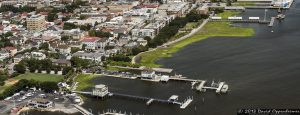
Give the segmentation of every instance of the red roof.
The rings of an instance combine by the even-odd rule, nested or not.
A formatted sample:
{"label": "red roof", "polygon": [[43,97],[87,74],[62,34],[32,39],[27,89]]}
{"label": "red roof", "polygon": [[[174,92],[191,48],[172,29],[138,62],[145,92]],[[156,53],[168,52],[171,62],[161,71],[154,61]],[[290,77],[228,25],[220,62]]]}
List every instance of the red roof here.
{"label": "red roof", "polygon": [[2,49],[11,50],[15,50],[17,48],[10,46],[8,46]]}
{"label": "red roof", "polygon": [[160,5],[148,4],[150,5],[140,5],[137,7],[142,8],[156,8]]}
{"label": "red roof", "polygon": [[102,38],[96,37],[86,37],[82,39],[81,38],[81,42],[95,42],[101,39]]}
{"label": "red roof", "polygon": [[20,15],[24,16],[27,16],[28,14],[29,13],[25,12]]}
{"label": "red roof", "polygon": [[41,15],[48,15],[48,12],[40,12]]}

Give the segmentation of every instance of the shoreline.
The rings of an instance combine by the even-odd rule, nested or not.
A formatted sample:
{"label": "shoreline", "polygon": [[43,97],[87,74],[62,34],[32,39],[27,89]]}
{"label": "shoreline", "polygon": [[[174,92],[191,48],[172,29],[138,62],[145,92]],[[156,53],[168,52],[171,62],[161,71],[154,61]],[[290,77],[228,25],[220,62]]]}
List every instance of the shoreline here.
{"label": "shoreline", "polygon": [[[74,107],[74,105],[73,103],[70,107],[70,108],[62,106],[59,105],[64,105],[63,104],[63,103],[59,104],[56,104],[60,107],[55,108],[57,107],[46,109],[37,109],[28,107],[24,107],[17,112],[16,115],[21,115],[21,113],[33,110],[35,111],[39,111],[54,112],[60,112],[68,114],[72,114],[80,112]],[[79,96],[81,100],[82,101],[78,104],[76,105],[80,105],[80,106],[84,104],[84,102],[83,98]],[[71,107],[72,105],[73,107]]]}
{"label": "shoreline", "polygon": [[[209,23],[205,24],[203,28],[199,30],[194,34],[187,38],[177,42],[173,44],[166,48],[157,48],[153,50],[150,50],[140,54],[137,55],[139,55],[141,59],[139,63],[140,64],[147,67],[161,67],[162,65],[157,64],[156,61],[162,58],[167,58],[172,57],[172,54],[177,52],[188,45],[195,42],[199,42],[199,41],[214,37],[234,37],[232,38],[239,37],[250,37],[256,34],[253,28],[237,27],[231,26],[230,24],[232,23],[228,22],[207,22]],[[226,11],[223,13],[219,14],[220,16],[225,17],[231,16],[234,15],[239,14],[238,12]]]}
{"label": "shoreline", "polygon": [[21,111],[20,109],[18,113],[15,114],[17,115],[21,115],[21,113],[22,113],[33,110],[35,111],[48,112],[62,112],[68,114],[72,114],[80,112],[76,110],[78,109],[73,108],[67,109],[57,109],[59,108],[53,109],[32,109],[28,107],[25,107],[21,109]]}

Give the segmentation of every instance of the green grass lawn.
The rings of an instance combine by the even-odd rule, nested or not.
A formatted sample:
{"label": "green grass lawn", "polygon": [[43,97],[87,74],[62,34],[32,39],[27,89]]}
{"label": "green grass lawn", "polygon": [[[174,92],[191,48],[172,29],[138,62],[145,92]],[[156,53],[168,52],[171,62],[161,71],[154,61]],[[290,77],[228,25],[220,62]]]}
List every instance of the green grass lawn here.
{"label": "green grass lawn", "polygon": [[221,19],[226,19],[231,16],[234,16],[240,13],[241,12],[235,11],[225,11],[222,13],[216,15],[223,18]]}
{"label": "green grass lawn", "polygon": [[0,94],[7,88],[11,86],[12,85],[3,85],[5,86],[0,86]]}
{"label": "green grass lawn", "polygon": [[58,82],[62,81],[64,77],[61,75],[46,74],[38,73],[24,73],[26,74],[22,74],[16,77],[12,78],[12,79],[16,80],[25,79],[29,80],[33,79],[34,80],[43,82],[45,81]]}
{"label": "green grass lawn", "polygon": [[[141,61],[141,65],[149,67],[160,67],[160,65],[156,64],[154,62],[160,58],[166,57],[170,57],[172,56],[171,54],[178,51],[179,50],[189,44],[194,42],[206,39],[210,37],[220,37],[224,36],[235,37],[246,37],[253,36],[255,33],[253,29],[252,28],[232,27],[229,22],[210,22],[206,24],[203,29],[202,29],[197,33],[193,36],[177,43],[170,46],[170,47],[162,49],[158,49],[154,51],[146,53],[141,54],[140,56],[142,57]],[[224,16],[228,16],[227,17],[231,15],[237,14],[237,12],[233,12],[227,11],[222,14],[219,15]]]}
{"label": "green grass lawn", "polygon": [[31,80],[31,79],[42,82],[47,81],[58,82],[62,81],[64,77],[61,75],[44,74],[40,73],[25,73],[27,74],[22,74],[16,77],[6,80],[5,84],[4,86],[0,86],[0,93],[2,93],[6,88],[10,87],[16,83],[18,82],[18,80],[24,79]]}
{"label": "green grass lawn", "polygon": [[257,5],[253,2],[236,2],[231,5],[233,6],[253,6]]}
{"label": "green grass lawn", "polygon": [[76,89],[78,91],[80,91],[90,87],[94,87],[92,86],[96,85],[89,81],[93,79],[93,78],[100,77],[99,75],[87,74],[81,74],[77,76],[75,81],[78,82],[78,85]]}

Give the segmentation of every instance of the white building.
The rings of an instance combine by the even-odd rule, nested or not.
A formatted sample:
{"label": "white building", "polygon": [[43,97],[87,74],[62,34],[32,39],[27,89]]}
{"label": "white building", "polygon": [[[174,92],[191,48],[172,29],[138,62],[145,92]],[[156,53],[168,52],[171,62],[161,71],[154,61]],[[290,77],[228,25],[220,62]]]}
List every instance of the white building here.
{"label": "white building", "polygon": [[8,51],[2,50],[0,52],[0,61],[4,61],[3,60],[10,57],[10,53]]}
{"label": "white building", "polygon": [[78,57],[82,59],[85,59],[90,60],[96,62],[101,62],[102,61],[102,57],[106,56],[105,55],[104,53],[86,53],[82,51],[79,51],[75,53],[71,56],[73,56]]}
{"label": "white building", "polygon": [[156,33],[154,29],[134,29],[130,32],[132,32],[132,37],[134,37],[143,38],[147,36],[151,38],[154,38],[156,35]]}
{"label": "white building", "polygon": [[155,79],[156,77],[155,71],[151,69],[143,69],[145,70],[141,71],[141,78],[146,79]]}
{"label": "white building", "polygon": [[30,54],[31,58],[35,58],[36,59],[41,60],[46,58],[46,55],[44,53],[38,52],[31,52]]}
{"label": "white building", "polygon": [[105,97],[109,92],[108,91],[108,87],[106,85],[100,84],[99,85],[95,85],[95,87],[92,92],[93,97],[94,96]]}
{"label": "white building", "polygon": [[53,102],[45,99],[39,98],[34,98],[36,99],[29,100],[27,104],[28,106],[36,108],[49,108],[53,107]]}
{"label": "white building", "polygon": [[80,40],[83,46],[84,45],[85,45],[85,49],[88,50],[98,50],[96,49],[104,50],[105,47],[108,42],[107,38],[91,37],[87,37],[83,38],[82,40]]}
{"label": "white building", "polygon": [[79,25],[84,25],[89,24],[93,26],[94,26],[95,23],[98,22],[96,23],[101,23],[106,21],[107,17],[101,16],[103,17],[92,17],[82,20],[75,19],[71,19],[65,22],[69,23],[73,23]]}

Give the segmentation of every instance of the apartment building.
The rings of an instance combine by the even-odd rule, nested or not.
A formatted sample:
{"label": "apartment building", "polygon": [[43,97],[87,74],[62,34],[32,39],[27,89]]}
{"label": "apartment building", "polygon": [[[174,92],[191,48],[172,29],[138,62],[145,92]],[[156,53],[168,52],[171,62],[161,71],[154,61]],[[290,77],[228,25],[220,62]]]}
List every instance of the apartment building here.
{"label": "apartment building", "polygon": [[31,16],[27,18],[26,17],[27,27],[28,31],[32,31],[35,32],[40,31],[44,29],[45,29],[45,16],[41,15],[33,15]]}

